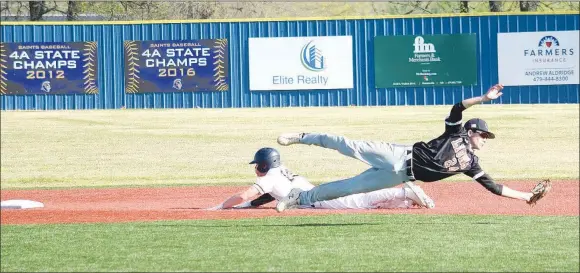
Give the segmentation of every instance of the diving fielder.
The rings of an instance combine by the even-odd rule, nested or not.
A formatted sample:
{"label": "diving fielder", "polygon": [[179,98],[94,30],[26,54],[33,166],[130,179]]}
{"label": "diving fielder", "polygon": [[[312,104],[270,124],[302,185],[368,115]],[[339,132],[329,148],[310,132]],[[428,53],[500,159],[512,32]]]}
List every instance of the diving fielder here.
{"label": "diving fielder", "polygon": [[371,166],[371,168],[358,175],[351,178],[324,184],[318,186],[306,191],[300,188],[293,189],[288,196],[278,202],[276,208],[278,212],[300,205],[304,206],[353,194],[369,192],[392,187],[410,181],[436,182],[460,173],[466,174],[494,194],[501,196],[525,201],[532,206],[552,188],[549,180],[542,181],[530,192],[523,192],[511,189],[504,185],[498,184],[480,167],[479,159],[473,151],[482,149],[488,139],[494,139],[495,135],[490,131],[486,122],[478,118],[470,119],[462,127],[462,112],[471,106],[499,98],[502,94],[503,85],[497,84],[490,88],[485,95],[466,99],[454,105],[445,121],[445,131],[438,137],[426,143],[421,141],[411,145],[402,145],[384,142],[356,141],[340,136],[328,134],[304,133],[290,133],[279,136],[278,143],[284,146],[295,144],[313,145],[338,151],[342,154],[359,160]]}

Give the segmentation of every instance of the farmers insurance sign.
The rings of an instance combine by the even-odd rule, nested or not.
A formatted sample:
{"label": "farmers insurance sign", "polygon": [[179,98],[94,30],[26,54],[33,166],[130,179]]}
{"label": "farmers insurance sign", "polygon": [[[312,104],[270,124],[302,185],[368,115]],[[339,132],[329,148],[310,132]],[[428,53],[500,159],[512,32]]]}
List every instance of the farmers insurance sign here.
{"label": "farmers insurance sign", "polygon": [[579,31],[551,31],[547,32],[498,33],[498,66],[499,82],[507,86],[544,85],[579,84]]}
{"label": "farmers insurance sign", "polygon": [[332,89],[353,88],[353,69],[352,36],[332,36],[320,37],[295,37],[273,38],[249,38],[249,47],[250,90],[299,90]]}

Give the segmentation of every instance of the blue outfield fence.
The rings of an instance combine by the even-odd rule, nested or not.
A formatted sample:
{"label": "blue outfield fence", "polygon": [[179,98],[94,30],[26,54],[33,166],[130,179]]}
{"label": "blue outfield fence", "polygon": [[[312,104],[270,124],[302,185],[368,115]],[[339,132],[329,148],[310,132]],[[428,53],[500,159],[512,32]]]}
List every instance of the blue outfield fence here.
{"label": "blue outfield fence", "polygon": [[[1,42],[73,42],[96,41],[98,46],[98,94],[14,95],[0,95],[1,110],[115,109],[122,108],[209,108],[342,106],[433,105],[452,104],[463,98],[483,94],[489,86],[498,82],[497,34],[503,32],[522,32],[579,30],[579,15],[570,13],[558,14],[533,14],[493,14],[477,15],[392,18],[359,18],[333,19],[327,18],[284,20],[231,21],[101,22],[70,23],[64,22],[27,23],[17,22],[8,23],[2,22],[1,29]],[[252,37],[283,37],[330,36],[350,34],[353,38],[354,89],[283,91],[249,91],[248,39]],[[229,71],[230,91],[173,92],[125,94],[124,55],[123,43],[127,40],[200,40],[205,39],[227,39],[229,44]],[[453,34],[474,32],[477,36],[477,85],[457,87],[403,88],[375,88],[373,40],[375,36]],[[552,103],[579,103],[579,84],[563,85],[506,87],[504,95],[497,103],[508,104]]]}

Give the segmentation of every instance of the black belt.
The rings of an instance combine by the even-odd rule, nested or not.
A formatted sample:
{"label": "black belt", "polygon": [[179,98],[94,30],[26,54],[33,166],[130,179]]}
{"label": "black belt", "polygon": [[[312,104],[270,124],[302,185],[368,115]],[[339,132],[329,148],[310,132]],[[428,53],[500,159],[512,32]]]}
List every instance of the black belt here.
{"label": "black belt", "polygon": [[412,147],[411,147],[407,150],[406,157],[406,173],[409,178],[410,181],[416,181],[415,177],[414,176],[412,168],[413,164],[412,166]]}

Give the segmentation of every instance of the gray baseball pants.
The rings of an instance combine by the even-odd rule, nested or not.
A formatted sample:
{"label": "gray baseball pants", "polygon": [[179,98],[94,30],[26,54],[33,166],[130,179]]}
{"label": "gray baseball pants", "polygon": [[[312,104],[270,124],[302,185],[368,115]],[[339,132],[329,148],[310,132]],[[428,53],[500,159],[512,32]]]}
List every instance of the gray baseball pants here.
{"label": "gray baseball pants", "polygon": [[353,194],[369,192],[398,185],[410,180],[406,171],[406,160],[407,152],[412,146],[401,145],[382,142],[364,141],[359,141],[351,140],[345,137],[328,134],[324,134],[308,133],[300,140],[300,144],[313,145],[338,151],[342,154],[359,160],[371,166],[371,168],[356,176],[350,178],[322,184],[300,194],[299,201],[299,205],[309,205],[319,201],[330,200]]}

